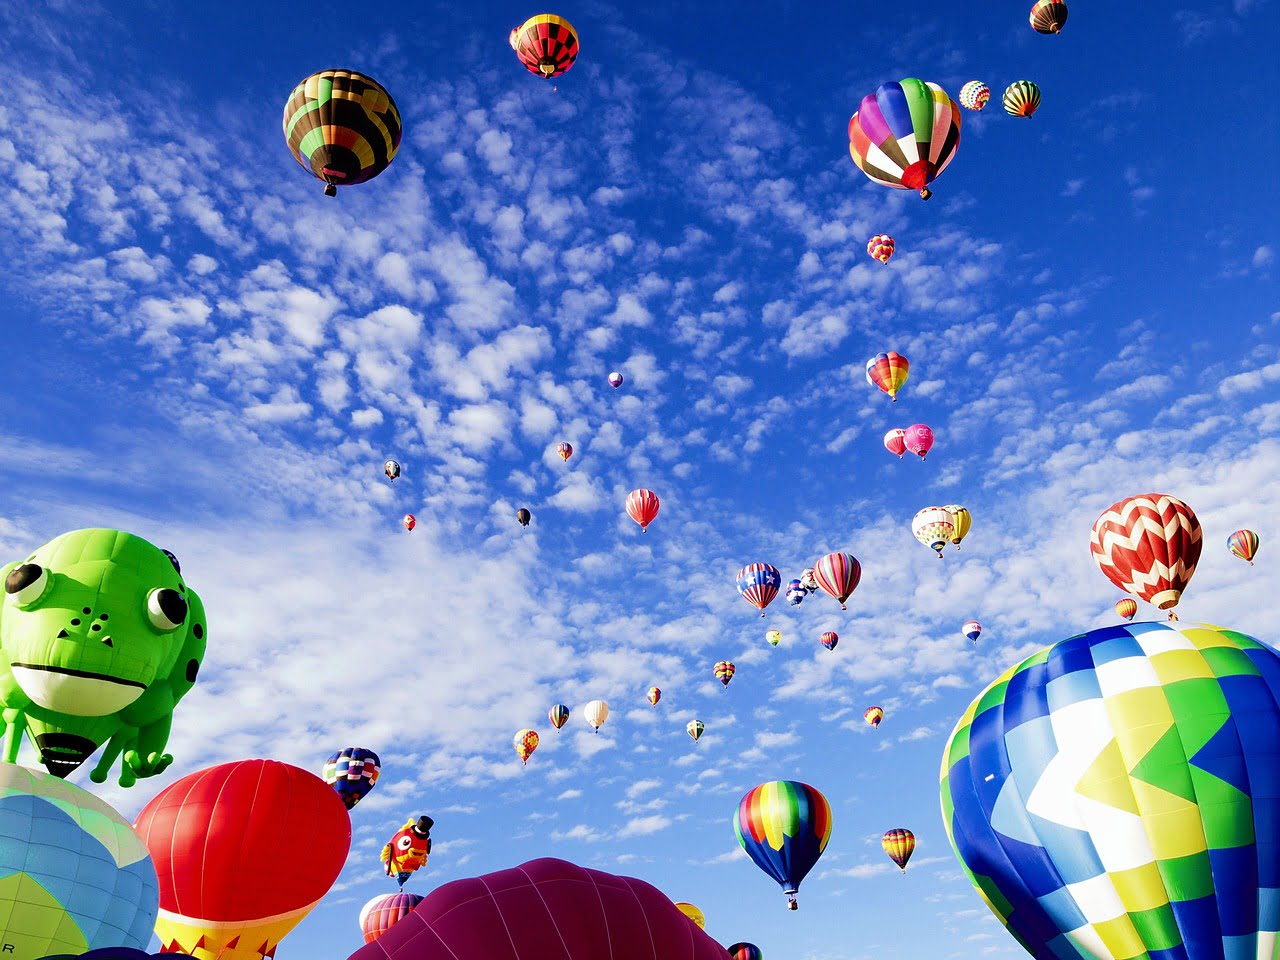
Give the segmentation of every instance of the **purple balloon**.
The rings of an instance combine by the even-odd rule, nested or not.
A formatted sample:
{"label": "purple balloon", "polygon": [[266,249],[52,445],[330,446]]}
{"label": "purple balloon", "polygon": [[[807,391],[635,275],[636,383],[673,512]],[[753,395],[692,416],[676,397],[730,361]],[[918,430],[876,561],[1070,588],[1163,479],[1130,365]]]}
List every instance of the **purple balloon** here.
{"label": "purple balloon", "polygon": [[602,960],[654,960],[731,960],[725,949],[690,922],[664,894],[643,881],[579,867],[563,860],[543,858],[506,870],[442,885],[375,942],[356,951],[348,960]]}

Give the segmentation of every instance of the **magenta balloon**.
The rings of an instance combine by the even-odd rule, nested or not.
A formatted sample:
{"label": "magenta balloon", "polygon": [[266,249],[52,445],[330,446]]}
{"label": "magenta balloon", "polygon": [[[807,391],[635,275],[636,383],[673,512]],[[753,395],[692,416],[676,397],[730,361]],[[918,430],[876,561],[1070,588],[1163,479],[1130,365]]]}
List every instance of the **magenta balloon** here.
{"label": "magenta balloon", "polygon": [[547,858],[527,862],[516,868],[448,883],[438,888],[378,940],[357,950],[348,960],[600,960],[731,960],[725,949],[690,922],[661,891],[642,881],[583,868],[562,860]]}
{"label": "magenta balloon", "polygon": [[925,424],[915,424],[905,429],[904,443],[907,450],[924,458],[934,444],[934,432]]}

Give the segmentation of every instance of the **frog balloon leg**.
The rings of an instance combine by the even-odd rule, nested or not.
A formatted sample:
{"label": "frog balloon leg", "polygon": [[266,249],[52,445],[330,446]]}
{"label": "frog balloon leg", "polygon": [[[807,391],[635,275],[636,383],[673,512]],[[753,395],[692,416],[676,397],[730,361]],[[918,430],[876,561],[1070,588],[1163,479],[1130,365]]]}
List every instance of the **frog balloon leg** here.
{"label": "frog balloon leg", "polygon": [[90,777],[101,783],[115,759],[122,756],[120,783],[125,786],[161,772],[173,759],[165,751],[175,706],[192,687],[205,650],[206,632],[203,604],[182,578],[177,559],[139,537],[112,529],[86,529],[64,534],[34,551],[27,559],[0,568],[4,591],[0,606],[0,706],[6,727],[4,759],[16,763],[24,729],[40,753],[40,760],[52,774],[66,777],[106,742],[107,749]]}

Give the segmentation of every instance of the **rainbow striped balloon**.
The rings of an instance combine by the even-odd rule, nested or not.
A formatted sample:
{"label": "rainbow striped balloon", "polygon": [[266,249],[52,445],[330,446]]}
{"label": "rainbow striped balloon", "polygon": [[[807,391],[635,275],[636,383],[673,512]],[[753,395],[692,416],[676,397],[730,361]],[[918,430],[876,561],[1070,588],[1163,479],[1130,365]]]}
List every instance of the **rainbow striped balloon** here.
{"label": "rainbow striped balloon", "polygon": [[832,812],[826,797],[811,785],[795,781],[772,781],[755,786],[740,801],[734,819],[735,832],[740,845],[759,868],[780,884],[789,901],[789,909],[796,909],[796,895],[799,885],[816,863],[829,841],[832,829]]}

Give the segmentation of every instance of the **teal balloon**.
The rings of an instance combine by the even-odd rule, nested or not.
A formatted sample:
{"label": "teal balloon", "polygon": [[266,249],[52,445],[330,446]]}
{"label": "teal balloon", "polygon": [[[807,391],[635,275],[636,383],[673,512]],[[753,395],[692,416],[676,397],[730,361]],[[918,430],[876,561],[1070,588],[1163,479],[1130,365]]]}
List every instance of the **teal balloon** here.
{"label": "teal balloon", "polygon": [[6,960],[32,960],[58,954],[83,955],[86,951],[115,947],[145,949],[149,944],[159,907],[159,882],[147,848],[128,822],[108,804],[84,790],[57,777],[10,763],[0,763],[0,956]]}

